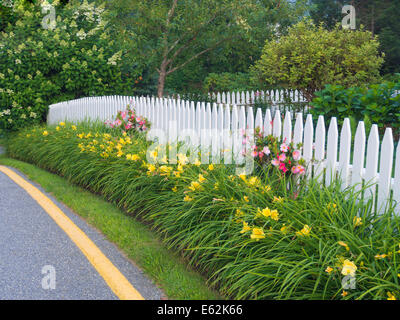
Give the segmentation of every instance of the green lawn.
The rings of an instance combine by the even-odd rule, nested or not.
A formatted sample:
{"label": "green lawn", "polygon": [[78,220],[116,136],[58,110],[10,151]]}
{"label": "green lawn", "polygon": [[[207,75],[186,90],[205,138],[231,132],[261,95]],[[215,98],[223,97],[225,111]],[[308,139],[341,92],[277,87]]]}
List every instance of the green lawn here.
{"label": "green lawn", "polygon": [[158,238],[154,231],[142,223],[137,221],[100,197],[72,184],[62,177],[50,173],[30,164],[0,156],[0,164],[16,168],[25,174],[33,181],[39,184],[58,200],[66,205],[78,214],[90,224],[102,232],[108,240],[114,243],[148,275],[164,292],[169,299],[222,299],[219,295],[208,287],[204,278],[195,271],[190,269],[182,258],[167,248]]}

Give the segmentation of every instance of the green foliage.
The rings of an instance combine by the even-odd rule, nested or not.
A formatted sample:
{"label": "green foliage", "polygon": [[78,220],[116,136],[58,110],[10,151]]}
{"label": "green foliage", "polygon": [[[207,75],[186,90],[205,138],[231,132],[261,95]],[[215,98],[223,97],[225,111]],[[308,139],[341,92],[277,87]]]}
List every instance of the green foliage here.
{"label": "green foliage", "polygon": [[400,72],[400,21],[398,18],[400,14],[400,2],[397,0],[352,0],[351,2],[343,0],[310,0],[310,14],[313,20],[317,23],[323,22],[329,28],[333,28],[335,24],[341,21],[344,16],[342,13],[342,6],[349,4],[355,6],[356,14],[357,27],[363,26],[374,34],[379,36],[379,40],[381,45],[380,49],[385,53],[385,62],[381,71],[385,74]]}
{"label": "green foliage", "polygon": [[272,41],[267,41],[261,58],[252,69],[254,81],[262,86],[269,85],[280,85],[299,89],[309,101],[313,98],[315,91],[320,90],[327,84],[343,85],[347,87],[375,82],[380,79],[379,70],[383,62],[383,57],[378,53],[379,41],[373,37],[370,32],[361,30],[357,31],[345,30],[338,25],[331,31],[326,30],[322,25],[316,26],[307,19],[290,28],[288,34]]}
{"label": "green foliage", "polygon": [[167,93],[187,91],[194,91],[202,87],[201,83],[208,73],[217,72],[246,72],[248,67],[260,56],[262,44],[276,32],[284,32],[289,25],[298,20],[305,10],[305,0],[294,2],[287,0],[265,0],[261,1],[245,0],[205,0],[201,1],[183,0],[158,0],[154,1],[146,0],[116,0],[107,2],[110,20],[120,31],[116,34],[131,46],[129,55],[147,66],[150,71],[147,76],[152,80],[153,86],[158,85],[159,93],[164,92],[163,88],[164,82],[168,87]]}
{"label": "green foliage", "polygon": [[399,133],[400,127],[400,80],[396,82],[385,82],[367,87],[352,87],[347,89],[342,86],[336,85],[328,85],[322,90],[316,93],[316,97],[312,102],[312,107],[311,112],[315,115],[324,115],[326,118],[337,117],[340,121],[347,117],[353,118],[357,121],[365,120],[369,123],[373,123],[378,125],[382,132],[387,127],[393,128],[395,133]]}
{"label": "green foliage", "polygon": [[244,91],[256,89],[250,85],[250,77],[248,73],[229,73],[225,72],[219,74],[215,73],[211,73],[205,78],[203,87],[205,92],[223,92]]}
{"label": "green foliage", "polygon": [[[386,299],[391,295],[400,298],[399,273],[399,235],[400,219],[391,205],[381,216],[375,214],[370,201],[360,201],[359,194],[350,188],[342,192],[340,183],[334,183],[327,187],[322,186],[316,182],[300,183],[296,192],[288,188],[288,181],[271,171],[259,176],[236,176],[234,167],[221,165],[150,165],[143,162],[149,144],[138,136],[132,137],[132,143],[119,148],[116,141],[128,140],[118,132],[82,124],[75,129],[68,124],[57,131],[54,127],[38,127],[24,130],[12,137],[8,145],[8,151],[11,156],[34,163],[44,168],[61,174],[71,181],[103,196],[129,213],[149,223],[172,249],[179,251],[189,262],[208,277],[210,285],[216,286],[225,297],[237,299]],[[343,291],[342,281],[351,266],[356,278],[356,288]],[[94,140],[105,143],[112,149],[108,158],[101,158],[96,150],[101,148]],[[125,154],[118,157],[117,149]],[[93,153],[88,145],[96,147]],[[140,158],[124,157],[129,154]]]}
{"label": "green foliage", "polygon": [[47,30],[43,26],[44,15],[39,5],[19,6],[15,8],[16,21],[14,25],[8,25],[5,31],[0,33],[0,128],[7,131],[45,120],[48,105],[57,102],[87,96],[132,93],[134,81],[138,76],[139,70],[128,70],[122,57],[123,53],[112,38],[110,30],[106,29],[107,22],[103,18],[103,9],[85,1],[76,5],[69,4],[64,7],[56,7],[56,21],[47,24]]}

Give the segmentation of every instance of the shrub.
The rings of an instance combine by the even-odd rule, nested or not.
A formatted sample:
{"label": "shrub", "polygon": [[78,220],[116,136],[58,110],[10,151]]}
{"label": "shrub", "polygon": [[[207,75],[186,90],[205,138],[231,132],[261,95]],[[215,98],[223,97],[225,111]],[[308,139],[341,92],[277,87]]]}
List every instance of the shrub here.
{"label": "shrub", "polygon": [[56,7],[56,20],[52,22],[47,21],[46,30],[41,26],[45,15],[41,13],[41,6],[32,4],[15,7],[16,21],[14,25],[9,24],[4,32],[0,32],[0,127],[4,130],[13,130],[27,125],[45,120],[48,105],[57,102],[87,96],[128,93],[132,90],[134,81],[137,77],[138,69],[131,74],[125,72],[125,67],[121,58],[123,53],[118,47],[110,34],[110,30],[106,28],[107,22],[102,18],[104,10],[86,1],[77,4],[73,1],[64,7]]}
{"label": "shrub", "polygon": [[[207,276],[211,284],[216,286],[226,297],[240,299],[390,299],[400,298],[399,273],[400,218],[396,216],[393,207],[389,206],[384,214],[377,216],[372,209],[371,201],[359,201],[359,194],[350,189],[341,192],[340,183],[333,183],[328,187],[322,186],[312,180],[295,194],[287,188],[285,176],[270,173],[257,176],[236,176],[234,167],[221,165],[187,164],[186,155],[180,154],[178,164],[150,164],[145,161],[148,144],[138,132],[130,137],[104,126],[82,124],[75,127],[68,123],[58,129],[54,127],[37,127],[23,130],[9,140],[8,151],[11,156],[30,162],[63,175],[69,180],[102,195],[131,214],[151,224],[170,247],[180,251],[190,263]],[[357,277],[355,289],[342,288],[345,275]],[[108,156],[104,157],[105,147]]]}
{"label": "shrub", "polygon": [[315,115],[324,115],[326,118],[337,117],[340,121],[347,117],[353,118],[356,121],[364,120],[377,124],[383,133],[387,126],[394,129],[395,134],[399,134],[400,124],[400,80],[396,82],[385,82],[367,87],[354,87],[346,89],[345,87],[337,85],[328,85],[322,90],[316,93],[316,98],[311,102],[312,107],[311,112]]}
{"label": "shrub", "polygon": [[370,32],[362,30],[355,31],[342,29],[339,24],[331,31],[326,30],[322,25],[316,26],[311,22],[307,20],[299,23],[289,29],[288,34],[279,38],[266,42],[260,59],[251,70],[253,81],[263,86],[270,85],[281,85],[300,90],[308,101],[312,100],[315,91],[320,90],[327,84],[334,84],[349,87],[379,81],[379,70],[383,62],[383,55],[379,54],[379,42]]}
{"label": "shrub", "polygon": [[245,73],[223,73],[219,74],[215,73],[211,73],[204,79],[204,90],[207,92],[225,92],[242,91],[246,91],[254,89],[250,84],[250,79],[249,74]]}

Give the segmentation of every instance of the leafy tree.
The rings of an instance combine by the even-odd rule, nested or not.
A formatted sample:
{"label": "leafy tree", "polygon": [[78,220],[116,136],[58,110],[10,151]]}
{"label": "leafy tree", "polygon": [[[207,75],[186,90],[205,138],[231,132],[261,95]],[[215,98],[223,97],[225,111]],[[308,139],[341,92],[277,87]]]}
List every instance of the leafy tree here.
{"label": "leafy tree", "polygon": [[[156,70],[158,79],[157,90],[159,96],[163,95],[167,77],[176,72],[190,66],[194,66],[193,62],[208,55],[208,60],[203,63],[207,65],[213,57],[212,52],[223,50],[225,57],[232,48],[231,43],[239,43],[244,47],[254,48],[256,52],[260,52],[262,46],[257,47],[257,39],[262,38],[262,43],[277,27],[277,18],[282,11],[288,11],[290,0],[205,0],[201,1],[195,0],[117,0],[108,2],[113,23],[120,26],[120,33],[124,40],[130,42],[132,55],[141,56],[143,61]],[[251,39],[252,43],[248,41],[240,43],[243,39]],[[282,29],[287,24],[282,18]],[[221,61],[211,62],[217,65]],[[250,55],[246,54],[246,62]],[[288,16],[286,21],[291,21]],[[186,74],[191,70],[185,70]]]}
{"label": "leafy tree", "polygon": [[278,85],[299,89],[310,102],[316,90],[320,90],[327,84],[341,84],[348,87],[377,81],[380,77],[379,70],[383,62],[383,56],[378,53],[379,41],[368,31],[361,30],[357,31],[343,30],[339,24],[331,31],[324,29],[323,25],[317,26],[308,19],[297,24],[289,29],[288,35],[266,42],[261,58],[252,69],[253,81],[265,86],[269,84]]}
{"label": "leafy tree", "polygon": [[13,130],[26,125],[45,120],[48,105],[57,102],[87,96],[131,93],[136,81],[140,76],[140,69],[135,70],[131,73],[125,73],[124,61],[121,57],[123,53],[113,40],[110,31],[106,28],[107,22],[103,16],[104,8],[95,6],[87,1],[82,3],[78,2],[56,8],[56,21],[45,29],[42,24],[44,15],[40,5],[16,6],[14,10],[16,17],[15,25],[8,25],[4,32],[0,32],[0,129],[7,130]]}

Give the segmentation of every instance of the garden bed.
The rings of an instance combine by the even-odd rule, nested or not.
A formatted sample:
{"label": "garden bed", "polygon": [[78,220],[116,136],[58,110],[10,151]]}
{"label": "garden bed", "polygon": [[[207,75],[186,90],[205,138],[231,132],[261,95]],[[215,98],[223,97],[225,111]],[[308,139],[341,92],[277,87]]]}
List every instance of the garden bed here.
{"label": "garden bed", "polygon": [[306,187],[292,191],[287,189],[287,181],[276,169],[253,176],[236,175],[234,166],[189,164],[185,155],[179,155],[179,162],[175,165],[146,163],[146,152],[148,144],[140,134],[129,136],[101,125],[82,124],[77,126],[63,123],[56,127],[37,127],[20,131],[8,140],[8,151],[11,156],[34,164],[64,176],[74,183],[100,194],[133,216],[151,224],[171,249],[178,250],[201,272],[209,278],[209,283],[227,297],[238,299],[390,299],[400,297],[399,272],[398,262],[400,237],[398,233],[400,220],[390,208],[380,216],[375,216],[370,202],[365,203],[357,201],[357,195],[350,189],[342,192],[338,183],[325,188],[314,181],[309,181]]}

